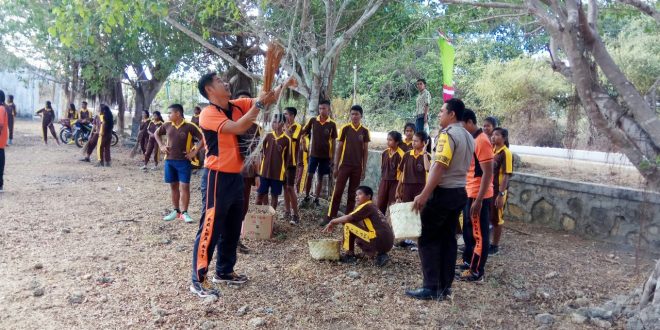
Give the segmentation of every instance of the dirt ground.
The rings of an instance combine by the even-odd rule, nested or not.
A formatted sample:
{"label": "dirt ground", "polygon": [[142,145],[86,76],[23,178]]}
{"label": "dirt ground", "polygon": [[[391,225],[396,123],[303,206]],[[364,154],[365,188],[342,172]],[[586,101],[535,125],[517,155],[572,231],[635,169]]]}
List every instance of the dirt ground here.
{"label": "dirt ground", "polygon": [[[296,228],[278,220],[274,239],[267,241],[245,241],[252,251],[247,255],[240,255],[236,270],[251,277],[251,281],[241,287],[219,286],[222,294],[218,302],[203,301],[188,293],[192,244],[198,225],[180,222],[164,223],[160,218],[169,210],[169,192],[160,171],[139,172],[136,161],[128,158],[129,150],[118,146],[112,149],[113,168],[98,168],[78,161],[80,150],[74,146],[42,145],[37,122],[18,121],[15,144],[6,148],[5,193],[0,195],[0,208],[5,216],[0,228],[0,329],[139,328],[248,328],[256,325],[265,328],[361,328],[526,329],[537,326],[534,319],[538,313],[551,313],[557,317],[556,328],[592,327],[571,323],[569,308],[580,304],[599,305],[615,295],[627,293],[646,279],[654,256],[624,248],[587,240],[563,233],[519,223],[507,223],[499,256],[490,257],[485,282],[480,284],[455,282],[453,301],[437,302],[415,301],[404,296],[404,289],[418,286],[422,281],[417,253],[401,249],[392,250],[391,263],[378,269],[369,260],[353,265],[312,261],[306,244],[310,238],[329,237],[320,232],[316,223],[324,209],[303,211],[302,225]],[[191,212],[196,219],[200,210],[199,177],[195,177],[192,184],[193,194]],[[348,277],[348,271],[358,272],[358,278]],[[624,321],[616,320],[613,326],[622,327]]]}

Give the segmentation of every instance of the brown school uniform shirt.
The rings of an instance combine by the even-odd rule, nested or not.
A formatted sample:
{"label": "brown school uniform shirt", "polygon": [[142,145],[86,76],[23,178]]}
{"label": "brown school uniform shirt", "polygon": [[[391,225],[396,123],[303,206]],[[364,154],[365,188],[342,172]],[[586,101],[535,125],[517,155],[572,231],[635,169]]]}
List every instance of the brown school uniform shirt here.
{"label": "brown school uniform shirt", "polygon": [[5,106],[8,118],[12,118],[17,116],[17,114],[16,105],[13,103],[6,103]]}
{"label": "brown school uniform shirt", "polygon": [[368,201],[356,207],[355,210],[350,213],[350,222],[358,225],[361,221],[364,226],[359,226],[368,230],[373,228],[376,233],[376,237],[369,243],[372,244],[374,250],[385,252],[390,250],[393,245],[394,237],[392,228],[378,208],[372,201]]}
{"label": "brown school uniform shirt", "polygon": [[431,156],[423,150],[421,154],[416,154],[414,149],[406,152],[403,157],[399,167],[399,171],[402,176],[402,183],[407,184],[423,184],[426,182],[427,172],[424,166],[424,157],[430,162]]}
{"label": "brown school uniform shirt", "polygon": [[360,124],[357,128],[350,123],[343,126],[340,131],[338,140],[343,142],[342,150],[340,151],[339,166],[349,166],[362,167],[364,160],[364,143],[370,142],[370,133],[368,129]]}
{"label": "brown school uniform shirt", "polygon": [[264,139],[262,152],[263,156],[260,171],[260,176],[269,179],[281,181],[284,181],[285,172],[287,167],[290,162],[290,157],[291,139],[283,132],[278,136],[275,132],[271,132]]}
{"label": "brown school uniform shirt", "polygon": [[324,122],[320,122],[320,116],[311,118],[302,130],[304,135],[311,135],[311,148],[310,153],[311,157],[314,157],[322,159],[327,159],[332,158],[332,154],[333,150],[331,150],[332,143],[337,137],[337,129],[336,124],[330,117]]}
{"label": "brown school uniform shirt", "polygon": [[191,122],[198,126],[199,126],[199,115],[193,115],[192,119],[191,117]]}
{"label": "brown school uniform shirt", "polygon": [[412,140],[407,142],[404,140],[399,144],[399,148],[403,150],[404,152],[408,152],[408,151],[412,150]]}
{"label": "brown school uniform shirt", "polygon": [[288,166],[294,167],[298,166],[301,162],[300,163],[299,148],[299,143],[300,135],[303,127],[299,124],[294,122],[291,126],[286,129],[285,132],[291,141],[291,162]]}
{"label": "brown school uniform shirt", "polygon": [[79,119],[83,120],[86,119],[90,119],[91,117],[91,112],[87,109],[81,109],[79,113]]}
{"label": "brown school uniform shirt", "polygon": [[54,121],[55,117],[55,113],[53,109],[49,109],[43,108],[36,112],[42,115],[42,123],[46,125],[50,124]]}
{"label": "brown school uniform shirt", "polygon": [[67,118],[70,119],[78,119],[78,115],[77,111],[76,111],[72,109],[68,109],[67,112]]}
{"label": "brown school uniform shirt", "polygon": [[388,148],[382,153],[381,172],[381,180],[394,181],[398,180],[400,174],[399,169],[399,165],[405,153],[399,148],[393,152]]}
{"label": "brown school uniform shirt", "polygon": [[165,159],[170,160],[187,160],[186,155],[193,147],[193,138],[202,139],[202,131],[198,126],[185,120],[177,126],[172,122],[168,121],[162,124],[157,130],[155,134],[160,135],[167,135],[167,145],[169,148],[169,152],[165,155]]}

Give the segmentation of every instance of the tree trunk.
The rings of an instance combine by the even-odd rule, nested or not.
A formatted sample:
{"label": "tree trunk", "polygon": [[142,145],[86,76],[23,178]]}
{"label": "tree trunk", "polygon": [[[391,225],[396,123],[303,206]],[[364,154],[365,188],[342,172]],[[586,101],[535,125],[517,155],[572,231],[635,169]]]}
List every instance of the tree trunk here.
{"label": "tree trunk", "polygon": [[124,99],[122,87],[120,78],[115,81],[115,95],[118,108],[118,116],[117,120],[118,124],[118,132],[121,137],[124,133],[125,123],[125,117],[126,107]]}
{"label": "tree trunk", "polygon": [[640,310],[648,305],[660,306],[660,260],[658,260],[655,268],[644,285],[640,302]]}
{"label": "tree trunk", "polygon": [[138,82],[136,86],[134,86],[135,100],[135,108],[133,114],[131,130],[131,136],[136,138],[140,124],[141,116],[141,111],[149,109],[154,99],[164,83],[164,81],[157,80],[154,78],[147,82]]}

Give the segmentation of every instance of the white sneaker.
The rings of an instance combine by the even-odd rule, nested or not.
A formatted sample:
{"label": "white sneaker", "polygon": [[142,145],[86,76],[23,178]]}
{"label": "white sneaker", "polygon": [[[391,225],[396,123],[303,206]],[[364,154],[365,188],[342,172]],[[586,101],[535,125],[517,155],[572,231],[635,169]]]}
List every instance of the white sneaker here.
{"label": "white sneaker", "polygon": [[139,169],[144,171],[148,171],[146,170],[148,169],[146,165],[141,166]]}

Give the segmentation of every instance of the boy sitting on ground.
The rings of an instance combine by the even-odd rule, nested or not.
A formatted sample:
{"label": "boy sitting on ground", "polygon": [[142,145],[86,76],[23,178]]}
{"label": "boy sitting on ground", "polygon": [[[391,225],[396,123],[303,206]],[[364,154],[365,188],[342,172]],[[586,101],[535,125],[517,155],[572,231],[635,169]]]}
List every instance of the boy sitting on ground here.
{"label": "boy sitting on ground", "polygon": [[373,191],[370,187],[365,186],[361,186],[357,188],[355,199],[357,206],[350,214],[331,220],[323,230],[325,232],[332,232],[333,227],[338,224],[343,224],[343,248],[346,252],[342,259],[343,262],[354,262],[357,260],[355,255],[354,248],[356,244],[369,257],[376,257],[376,265],[380,267],[384,266],[389,260],[387,253],[392,249],[394,238],[392,228],[378,208],[372,201]]}

